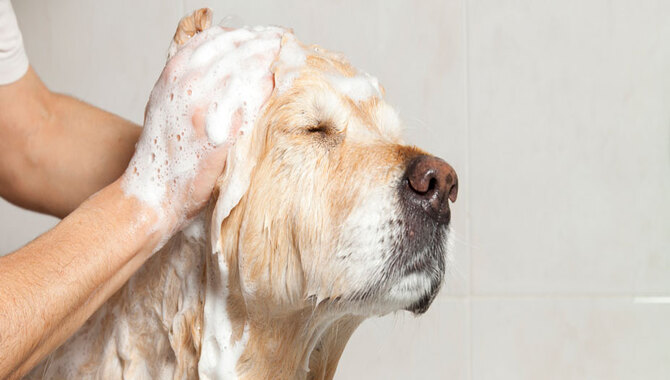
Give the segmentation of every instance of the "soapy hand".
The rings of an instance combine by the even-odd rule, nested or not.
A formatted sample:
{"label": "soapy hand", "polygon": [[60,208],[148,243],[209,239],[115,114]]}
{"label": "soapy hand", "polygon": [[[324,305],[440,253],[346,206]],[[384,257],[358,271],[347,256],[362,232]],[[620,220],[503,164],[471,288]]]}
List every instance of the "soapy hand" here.
{"label": "soapy hand", "polygon": [[214,26],[195,35],[182,46],[171,46],[171,57],[152,91],[146,110],[144,128],[135,153],[124,176],[123,187],[126,194],[136,197],[156,211],[161,222],[157,229],[167,237],[184,226],[187,221],[196,215],[209,199],[217,178],[222,172],[229,146],[233,144],[239,132],[253,126],[263,105],[273,90],[271,67],[278,54],[283,30],[276,28],[245,28],[233,30]]}

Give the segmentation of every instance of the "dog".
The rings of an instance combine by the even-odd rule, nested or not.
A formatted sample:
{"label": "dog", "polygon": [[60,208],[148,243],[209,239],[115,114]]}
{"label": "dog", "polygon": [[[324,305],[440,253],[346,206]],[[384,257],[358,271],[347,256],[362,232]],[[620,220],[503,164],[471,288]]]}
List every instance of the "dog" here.
{"label": "dog", "polygon": [[[274,73],[276,87],[251,132],[241,137],[230,150],[225,169],[205,211],[189,227],[174,236],[64,344],[37,366],[26,378],[69,379],[73,378],[130,379],[332,379],[348,338],[365,318],[402,310],[422,315],[435,297],[444,279],[451,212],[449,202],[456,202],[459,181],[453,168],[446,162],[402,141],[400,121],[395,111],[383,100],[384,89],[370,76],[353,68],[342,56],[316,46],[304,46],[289,32],[284,32],[281,53]],[[202,9],[183,19],[176,30],[171,51],[211,25],[211,11]]]}

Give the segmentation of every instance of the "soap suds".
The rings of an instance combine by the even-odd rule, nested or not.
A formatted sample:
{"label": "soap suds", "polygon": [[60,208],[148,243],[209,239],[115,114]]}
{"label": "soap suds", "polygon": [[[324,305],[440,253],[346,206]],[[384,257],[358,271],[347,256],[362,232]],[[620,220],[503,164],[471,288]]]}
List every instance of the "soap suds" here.
{"label": "soap suds", "polygon": [[205,227],[205,219],[204,212],[201,212],[198,216],[193,219],[187,226],[183,228],[182,232],[186,238],[198,242],[206,242]]}
{"label": "soap suds", "polygon": [[274,66],[274,70],[276,74],[276,89],[279,95],[283,93],[290,88],[294,80],[304,68],[306,64],[306,55],[304,49],[299,43],[293,34],[289,33],[285,33],[282,39],[281,50],[277,61]]}
{"label": "soap suds", "polygon": [[144,129],[126,173],[123,185],[126,194],[134,196],[157,211],[160,220],[166,216],[164,212],[178,208],[192,190],[192,184],[202,158],[221,144],[233,144],[239,131],[247,129],[254,125],[261,108],[271,90],[272,64],[276,60],[284,30],[276,27],[260,27],[239,29],[232,31],[219,27],[213,27],[196,35],[180,47],[171,46],[169,60],[150,97],[145,118]]}
{"label": "soap suds", "polygon": [[245,348],[249,337],[249,326],[245,325],[242,336],[238,341],[233,341],[233,327],[227,311],[228,283],[228,267],[222,254],[212,257],[210,263],[217,264],[214,268],[207,268],[207,284],[203,314],[204,324],[200,359],[198,363],[198,374],[201,379],[225,379],[232,380],[237,379],[236,365]]}
{"label": "soap suds", "polygon": [[363,101],[372,97],[382,97],[377,78],[374,77],[366,73],[360,73],[356,76],[352,77],[347,77],[340,75],[327,75],[327,78],[330,84],[339,92],[357,102]]}

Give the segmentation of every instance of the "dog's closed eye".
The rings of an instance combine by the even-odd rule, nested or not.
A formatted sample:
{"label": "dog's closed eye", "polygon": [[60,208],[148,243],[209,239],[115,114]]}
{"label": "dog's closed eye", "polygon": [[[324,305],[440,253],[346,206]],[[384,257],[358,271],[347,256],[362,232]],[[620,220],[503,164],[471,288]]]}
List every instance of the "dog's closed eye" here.
{"label": "dog's closed eye", "polygon": [[337,129],[332,123],[326,122],[318,122],[304,129],[306,135],[314,141],[320,146],[330,149],[336,146],[343,141],[344,137],[343,131]]}
{"label": "dog's closed eye", "polygon": [[335,132],[335,129],[329,124],[324,122],[320,122],[315,125],[311,126],[306,129],[307,133],[314,134],[319,134],[324,136],[329,135]]}

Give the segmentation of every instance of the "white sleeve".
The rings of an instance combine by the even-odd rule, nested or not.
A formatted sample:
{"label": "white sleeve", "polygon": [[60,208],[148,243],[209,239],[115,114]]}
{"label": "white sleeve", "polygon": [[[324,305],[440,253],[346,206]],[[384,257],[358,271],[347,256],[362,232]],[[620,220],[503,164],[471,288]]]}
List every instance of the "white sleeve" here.
{"label": "white sleeve", "polygon": [[10,0],[0,0],[0,85],[11,83],[19,79],[25,74],[28,69],[28,59],[24,49],[22,38]]}

